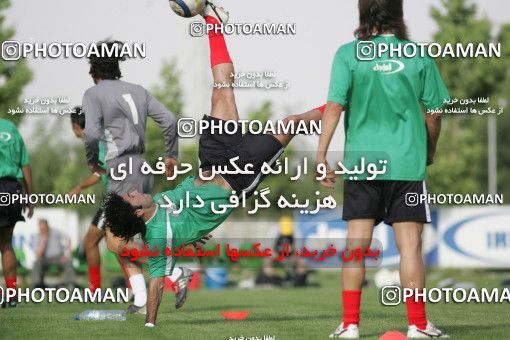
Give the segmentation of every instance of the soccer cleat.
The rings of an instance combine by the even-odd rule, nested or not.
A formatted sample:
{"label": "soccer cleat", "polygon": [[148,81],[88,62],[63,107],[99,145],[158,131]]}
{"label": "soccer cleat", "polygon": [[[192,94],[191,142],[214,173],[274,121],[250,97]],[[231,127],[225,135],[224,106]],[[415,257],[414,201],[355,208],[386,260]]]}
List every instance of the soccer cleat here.
{"label": "soccer cleat", "polygon": [[355,339],[359,338],[359,330],[358,326],[354,324],[351,324],[347,327],[343,327],[344,323],[342,322],[336,329],[336,330],[328,336],[331,338],[338,338]]}
{"label": "soccer cleat", "polygon": [[188,285],[191,280],[193,272],[190,269],[186,268],[181,268],[182,272],[178,279],[177,278],[176,286],[177,290],[176,295],[176,299],[175,308],[178,309],[182,307],[185,303],[187,299],[188,293]]}
{"label": "soccer cleat", "polygon": [[449,336],[445,334],[444,334],[429,321],[428,321],[425,329],[420,329],[416,326],[415,325],[411,325],[408,327],[407,338],[411,339],[416,338],[449,338]]}
{"label": "soccer cleat", "polygon": [[146,310],[146,305],[140,307],[133,304],[129,306],[126,311],[127,314],[135,314],[146,315],[147,309]]}
{"label": "soccer cleat", "polygon": [[210,16],[215,18],[222,24],[224,24],[228,22],[229,16],[229,12],[226,11],[223,7],[219,7],[214,4],[213,1],[206,1],[206,6],[202,15],[203,16]]}

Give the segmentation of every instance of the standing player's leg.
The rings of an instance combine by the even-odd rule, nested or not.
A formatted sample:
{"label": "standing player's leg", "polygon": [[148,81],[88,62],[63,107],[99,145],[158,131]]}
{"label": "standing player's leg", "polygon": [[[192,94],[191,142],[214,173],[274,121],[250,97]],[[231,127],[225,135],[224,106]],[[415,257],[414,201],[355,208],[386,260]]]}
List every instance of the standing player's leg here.
{"label": "standing player's leg", "polygon": [[[346,264],[344,261],[342,271],[342,298],[343,320],[336,330],[330,336],[330,338],[358,338],[359,334],[360,308],[362,291],[362,287],[365,277],[365,263],[363,259],[362,261],[353,261]],[[361,247],[365,249],[370,246],[375,223],[375,219],[353,219],[348,221],[348,230],[346,248],[350,249],[354,249]]]}
{"label": "standing player's leg", "polygon": [[[211,29],[208,33],[210,52],[210,60],[214,82],[214,86],[212,96],[212,102],[211,117],[226,120],[238,120],[239,118],[233,88],[233,83],[234,67],[228,51],[224,37],[219,29]],[[206,14],[205,19],[206,23],[218,28],[220,24],[218,19]]]}
{"label": "standing player's leg", "polygon": [[[422,254],[422,239],[423,223],[412,222],[393,223],[396,244],[400,254],[400,281],[403,288],[415,289],[421,291],[425,286],[425,269]],[[426,329],[427,325],[427,320],[424,301],[415,301],[414,298],[408,298],[406,302],[408,322],[410,326],[414,325],[420,329]]]}
{"label": "standing player's leg", "polygon": [[[360,307],[362,286],[365,279],[365,263],[363,259],[362,261],[355,261],[343,264],[342,273],[342,289],[343,317],[344,327],[348,327],[349,324],[359,325],[359,313]],[[358,219],[348,221],[348,230],[346,247],[349,249],[355,249],[359,247],[365,249],[369,247],[371,243],[375,220],[371,219]]]}
{"label": "standing player's leg", "polygon": [[[6,288],[17,289],[16,259],[15,253],[12,244],[12,237],[14,228],[2,227],[0,229],[0,251],[2,259],[2,267],[3,273],[5,278]],[[9,305],[14,306],[15,304],[15,300]]]}

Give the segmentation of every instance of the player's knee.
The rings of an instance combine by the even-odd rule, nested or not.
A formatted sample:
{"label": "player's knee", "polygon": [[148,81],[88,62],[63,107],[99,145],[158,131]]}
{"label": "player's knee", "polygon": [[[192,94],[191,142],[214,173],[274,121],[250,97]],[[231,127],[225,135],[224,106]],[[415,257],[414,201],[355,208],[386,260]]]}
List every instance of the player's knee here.
{"label": "player's knee", "polygon": [[3,252],[11,251],[13,250],[11,241],[9,240],[0,240],[0,252],[5,253]]}
{"label": "player's knee", "polygon": [[292,122],[296,122],[299,121],[299,116],[297,115],[292,115],[285,117],[283,120],[284,125],[287,125]]}
{"label": "player's knee", "polygon": [[112,242],[107,242],[107,246],[108,250],[113,251],[111,252],[117,253],[117,245]]}
{"label": "player's knee", "polygon": [[401,255],[412,255],[421,254],[422,250],[422,242],[421,237],[415,237],[413,238],[409,238],[404,241],[406,242],[398,242],[397,245],[399,249]]}
{"label": "player's knee", "polygon": [[97,243],[97,238],[91,233],[87,233],[85,236],[85,245],[86,249],[90,249],[96,247]]}

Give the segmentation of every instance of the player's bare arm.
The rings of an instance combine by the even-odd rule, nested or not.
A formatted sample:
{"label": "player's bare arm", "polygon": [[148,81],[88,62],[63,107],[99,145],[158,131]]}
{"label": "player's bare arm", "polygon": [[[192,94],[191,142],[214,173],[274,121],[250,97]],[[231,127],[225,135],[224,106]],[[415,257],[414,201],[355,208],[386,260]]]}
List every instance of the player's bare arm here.
{"label": "player's bare arm", "polygon": [[155,325],[158,311],[159,307],[161,303],[162,299],[165,277],[150,278],[149,289],[147,307],[146,322],[146,326]]}
{"label": "player's bare arm", "polygon": [[325,112],[322,118],[322,132],[320,136],[319,144],[316,159],[316,164],[318,165],[323,164],[326,168],[326,178],[320,182],[323,186],[331,189],[336,181],[335,176],[327,161],[327,153],[332,139],[339,122],[343,108],[340,104],[332,102],[328,102]]}
{"label": "player's bare arm", "polygon": [[69,194],[72,195],[76,195],[80,193],[83,190],[96,184],[101,181],[100,180],[100,174],[96,173],[94,173],[91,175],[85,180],[76,186],[71,190]]}

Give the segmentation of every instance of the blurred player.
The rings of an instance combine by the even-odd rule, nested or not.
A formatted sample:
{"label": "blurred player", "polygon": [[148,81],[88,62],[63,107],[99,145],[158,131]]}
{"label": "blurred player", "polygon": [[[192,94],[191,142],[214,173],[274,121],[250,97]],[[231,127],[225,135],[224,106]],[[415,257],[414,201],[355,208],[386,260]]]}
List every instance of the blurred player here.
{"label": "blurred player", "polygon": [[[101,55],[103,56],[91,56],[89,73],[96,85],[86,91],[83,98],[83,109],[86,115],[85,136],[85,141],[87,160],[91,172],[101,174],[106,172],[99,164],[99,142],[105,142],[105,160],[107,164],[108,183],[109,191],[119,194],[125,194],[134,190],[146,193],[151,193],[153,186],[153,178],[142,174],[140,170],[144,161],[143,156],[146,124],[148,115],[158,124],[163,133],[165,144],[165,161],[167,176],[172,174],[174,166],[177,162],[178,147],[176,121],[175,116],[162,105],[145,89],[141,86],[118,80],[122,77],[118,62],[125,59],[114,56]],[[128,313],[139,313],[144,314],[147,297],[146,286],[140,263],[133,263],[122,257],[127,272],[134,296],[134,304],[128,308]],[[115,169],[121,164],[132,163],[134,171],[121,180],[113,179],[111,169]],[[108,248],[119,255],[125,243],[107,231],[106,235]],[[123,44],[115,41],[101,43],[106,45],[109,51],[122,48]],[[182,272],[184,276],[188,273]]]}
{"label": "blurred player", "polygon": [[[400,276],[402,287],[423,290],[425,283],[425,271],[422,256],[422,237],[423,223],[430,222],[430,212],[428,204],[407,205],[406,198],[407,193],[426,194],[425,176],[427,164],[432,164],[440,130],[440,115],[423,115],[422,104],[428,109],[441,108],[450,97],[435,63],[430,57],[393,58],[387,53],[367,62],[360,53],[370,54],[366,47],[374,46],[371,51],[375,54],[383,43],[390,47],[408,43],[407,30],[403,17],[403,0],[359,0],[360,25],[355,34],[358,39],[339,48],[334,60],[327,108],[322,121],[322,129],[317,156],[317,163],[326,167],[329,176],[321,182],[325,187],[332,187],[336,179],[326,160],[328,148],[342,112],[345,110],[346,142],[343,162],[349,170],[358,165],[363,157],[367,162],[388,161],[387,171],[374,181],[369,181],[361,175],[357,180],[344,179],[344,195],[343,219],[348,221],[347,247],[352,249],[359,246],[365,248],[370,246],[374,227],[382,221],[393,226],[397,246],[400,253]],[[343,338],[359,338],[359,317],[362,284],[365,276],[364,261],[356,265],[343,266],[342,275],[343,323],[329,336]],[[423,298],[415,301],[414,296],[406,300],[408,323],[407,338],[443,337],[443,333],[427,320]]]}
{"label": "blurred player", "polygon": [[56,229],[49,226],[48,220],[44,219],[40,219],[38,223],[39,229],[39,233],[35,235],[33,240],[34,244],[35,258],[32,269],[32,286],[35,288],[45,288],[44,279],[45,273],[50,265],[55,266],[63,270],[64,274],[64,284],[67,289],[72,289],[77,286],[75,281],[76,275],[72,261],[72,245],[69,236]]}
{"label": "blurred player", "polygon": [[[226,220],[234,208],[229,208],[219,215],[213,211],[211,205],[228,204],[234,190],[238,196],[244,193],[248,197],[253,194],[263,177],[260,169],[264,163],[272,165],[284,151],[284,147],[291,141],[293,135],[242,135],[240,131],[235,134],[214,134],[212,130],[201,134],[199,152],[200,166],[206,175],[211,175],[212,166],[225,166],[232,170],[229,159],[239,156],[238,164],[241,169],[248,163],[253,165],[254,175],[215,175],[208,182],[192,176],[187,178],[174,189],[157,195],[153,198],[149,195],[134,191],[122,196],[113,194],[108,197],[105,203],[105,225],[113,234],[126,240],[141,232],[150,249],[161,250],[158,256],[149,258],[150,274],[150,283],[146,325],[151,328],[155,325],[158,309],[161,302],[165,276],[170,274],[177,258],[165,256],[164,251],[166,247],[173,249],[185,244],[191,244],[202,239]],[[232,84],[233,80],[234,68],[222,34],[213,29],[209,33],[210,54],[213,77],[216,84],[222,84],[221,89],[214,87],[212,95],[212,107],[210,116],[204,116],[205,120],[223,125],[230,121],[239,121]],[[204,19],[208,24],[217,25],[228,20],[228,13],[218,7],[212,12],[209,6]],[[318,121],[321,117],[323,107],[303,114],[287,117],[285,122]],[[173,214],[173,209],[164,207],[169,200],[175,205],[187,196],[189,192],[190,205],[177,214]],[[202,207],[198,208],[199,202]]]}
{"label": "blurred player", "polygon": [[[22,187],[19,180],[23,179],[26,194],[32,195],[32,183],[31,168],[27,150],[21,136],[13,123],[4,119],[0,119],[0,194],[2,192],[0,210],[0,251],[2,259],[2,266],[3,274],[5,278],[6,288],[17,289],[16,258],[14,250],[12,246],[12,237],[14,228],[17,222],[25,220],[22,214],[23,206],[19,203],[15,203],[9,204],[11,200],[10,194],[22,194]],[[30,203],[26,206],[28,219],[33,216],[33,207]],[[1,306],[17,307],[17,301],[14,299]]]}

